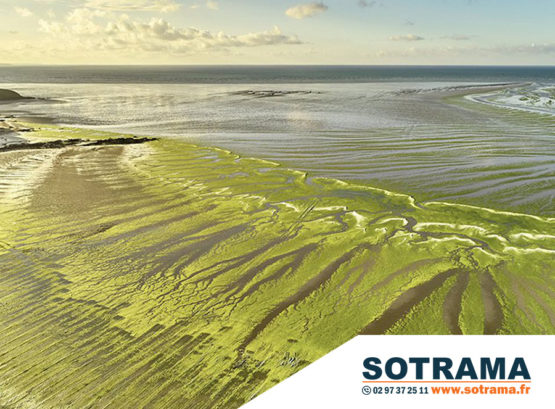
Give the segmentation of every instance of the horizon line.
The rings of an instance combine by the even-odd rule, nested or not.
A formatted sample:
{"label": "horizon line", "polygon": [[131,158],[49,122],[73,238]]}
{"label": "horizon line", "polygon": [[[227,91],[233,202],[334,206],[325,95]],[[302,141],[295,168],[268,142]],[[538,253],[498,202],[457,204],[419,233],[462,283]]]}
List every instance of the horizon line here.
{"label": "horizon line", "polygon": [[111,64],[93,63],[51,64],[29,63],[0,63],[0,67],[24,67],[28,66],[33,67],[486,67],[503,68],[522,67],[545,68],[555,68],[555,64],[254,64],[161,64],[147,64],[139,63]]}

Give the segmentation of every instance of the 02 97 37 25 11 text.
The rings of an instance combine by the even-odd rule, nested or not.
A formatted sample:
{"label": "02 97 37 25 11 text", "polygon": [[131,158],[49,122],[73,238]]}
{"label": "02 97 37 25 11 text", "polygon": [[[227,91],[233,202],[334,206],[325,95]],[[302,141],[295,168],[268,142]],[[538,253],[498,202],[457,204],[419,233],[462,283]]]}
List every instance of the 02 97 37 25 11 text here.
{"label": "02 97 37 25 11 text", "polygon": [[422,394],[429,394],[429,388],[426,386],[419,386],[421,387],[413,386],[374,386],[364,385],[361,392],[365,395],[383,395],[394,394],[398,395],[403,394],[411,395]]}

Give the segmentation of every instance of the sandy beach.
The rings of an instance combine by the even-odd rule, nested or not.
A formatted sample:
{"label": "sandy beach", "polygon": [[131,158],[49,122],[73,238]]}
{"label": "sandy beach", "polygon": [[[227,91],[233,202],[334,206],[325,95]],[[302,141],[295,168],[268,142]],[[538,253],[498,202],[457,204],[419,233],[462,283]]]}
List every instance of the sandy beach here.
{"label": "sandy beach", "polygon": [[[120,139],[133,137],[91,130],[23,123],[11,118],[10,126],[32,129],[20,135],[41,148],[0,151],[0,268],[0,322],[3,340],[0,346],[0,404],[15,407],[92,406],[233,408],[256,396],[358,334],[546,334],[555,332],[553,297],[555,283],[549,271],[555,248],[555,219],[441,202],[418,203],[410,196],[328,178],[316,178],[271,162],[239,156],[228,151],[164,139],[127,144]],[[60,145],[60,141],[79,140],[76,145]],[[109,139],[116,142],[108,146],[98,141]]]}

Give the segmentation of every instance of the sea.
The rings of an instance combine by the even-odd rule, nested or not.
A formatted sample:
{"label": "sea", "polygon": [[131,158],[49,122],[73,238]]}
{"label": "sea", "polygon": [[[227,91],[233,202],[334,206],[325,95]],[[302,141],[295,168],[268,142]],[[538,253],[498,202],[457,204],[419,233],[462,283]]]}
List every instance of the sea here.
{"label": "sea", "polygon": [[445,201],[546,216],[555,216],[555,67],[453,66],[16,66],[0,65],[0,86],[37,99],[0,104],[0,116],[11,115],[64,125],[185,140],[194,144],[224,148],[241,155],[274,161],[286,167],[306,171],[308,175],[352,181],[414,196],[419,201]]}

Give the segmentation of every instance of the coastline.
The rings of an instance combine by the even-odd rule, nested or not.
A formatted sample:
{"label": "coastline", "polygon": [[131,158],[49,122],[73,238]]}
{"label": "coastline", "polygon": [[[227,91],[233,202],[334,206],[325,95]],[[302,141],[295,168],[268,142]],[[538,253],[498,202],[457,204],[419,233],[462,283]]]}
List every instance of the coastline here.
{"label": "coastline", "polygon": [[[420,201],[444,201],[539,215],[555,216],[552,193],[554,180],[548,176],[553,166],[545,155],[552,153],[550,140],[555,128],[552,118],[475,103],[464,99],[461,93],[475,92],[476,86],[450,84],[420,85],[406,82],[384,87],[371,85],[367,90],[358,91],[356,86],[327,86],[323,88],[291,85],[280,89],[284,95],[264,98],[241,95],[247,91],[272,89],[249,86],[169,87],[145,85],[123,85],[119,87],[85,85],[65,86],[57,85],[39,86],[35,92],[31,85],[15,87],[18,92],[39,97],[36,102],[7,105],[5,110],[31,122],[57,123],[62,125],[184,140],[209,147],[218,146],[242,155],[274,161],[290,168],[307,171],[312,176],[335,178],[413,195]],[[297,89],[311,94],[290,94]],[[158,98],[159,91],[167,96]],[[479,86],[478,90],[491,90]]]}
{"label": "coastline", "polygon": [[[151,403],[155,406],[196,404],[200,407],[237,407],[359,333],[421,334],[554,334],[555,324],[552,296],[555,285],[547,269],[555,251],[555,219],[442,202],[418,203],[410,196],[329,178],[308,178],[306,173],[283,168],[279,164],[237,155],[231,152],[172,140],[159,140],[140,144],[113,146],[67,146],[62,148],[0,153],[0,208],[10,221],[0,224],[0,264],[7,273],[0,281],[0,320],[6,341],[0,349],[0,365],[3,369],[1,404],[23,403],[90,405]],[[70,139],[97,140],[132,136],[48,125],[22,124],[34,130],[24,135],[33,142]],[[228,381],[218,384],[213,380],[223,377]]]}

